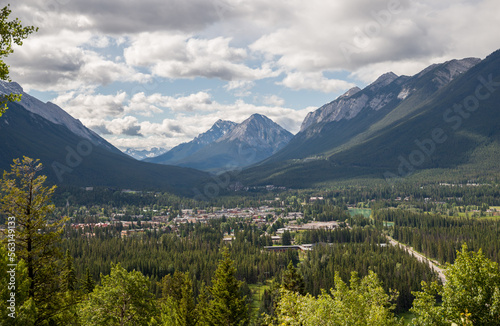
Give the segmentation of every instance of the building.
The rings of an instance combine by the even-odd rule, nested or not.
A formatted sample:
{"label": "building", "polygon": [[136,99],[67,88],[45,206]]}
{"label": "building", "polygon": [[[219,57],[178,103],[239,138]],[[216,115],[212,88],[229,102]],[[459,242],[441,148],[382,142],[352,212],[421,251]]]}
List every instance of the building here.
{"label": "building", "polygon": [[270,251],[283,252],[289,250],[294,250],[309,251],[313,249],[314,244],[305,244],[301,245],[297,245],[277,246],[265,246],[264,249]]}

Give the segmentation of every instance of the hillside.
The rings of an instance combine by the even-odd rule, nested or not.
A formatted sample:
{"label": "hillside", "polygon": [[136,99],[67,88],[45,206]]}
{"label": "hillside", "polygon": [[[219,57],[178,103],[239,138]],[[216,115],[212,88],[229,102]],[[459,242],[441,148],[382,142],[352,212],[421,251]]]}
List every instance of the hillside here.
{"label": "hillside", "polygon": [[94,144],[89,140],[74,133],[64,125],[54,123],[33,112],[28,111],[18,103],[9,103],[9,109],[0,120],[0,171],[9,169],[13,159],[25,156],[40,159],[44,166],[43,173],[47,175],[50,182],[60,185],[85,186],[101,186],[124,189],[143,189],[160,190],[191,195],[193,187],[208,175],[200,171],[172,166],[167,166],[141,162],[102,146]]}
{"label": "hillside", "polygon": [[[308,124],[284,149],[261,164],[243,171],[239,177],[243,184],[270,184],[300,187],[308,187],[327,182],[356,178],[385,179],[394,180],[412,175],[434,180],[474,178],[484,176],[491,172],[498,173],[500,156],[499,133],[500,116],[498,109],[500,94],[496,89],[500,75],[500,54],[499,50],[475,65],[473,60],[467,59],[473,67],[462,73],[456,69],[458,60],[432,66],[412,77],[399,77],[372,95],[392,94],[392,100],[386,100],[387,104],[378,110],[360,110],[354,118]],[[364,90],[355,92],[352,98],[368,95],[371,85]],[[468,107],[471,112],[458,111],[456,105]],[[406,98],[397,100],[402,91]],[[476,95],[478,89],[486,94]],[[427,149],[422,149],[427,144]]]}

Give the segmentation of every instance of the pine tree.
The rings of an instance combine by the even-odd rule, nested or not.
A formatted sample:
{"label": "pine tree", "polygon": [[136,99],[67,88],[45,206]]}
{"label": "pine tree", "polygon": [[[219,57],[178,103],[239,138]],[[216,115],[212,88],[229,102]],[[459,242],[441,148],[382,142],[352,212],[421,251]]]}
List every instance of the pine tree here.
{"label": "pine tree", "polygon": [[28,298],[32,300],[37,309],[36,325],[42,324],[54,317],[62,308],[58,293],[59,293],[58,261],[60,254],[57,244],[63,231],[63,223],[67,220],[49,221],[49,215],[55,207],[49,203],[56,187],[45,187],[46,176],[36,176],[42,169],[42,165],[39,161],[23,156],[23,160],[15,159],[10,172],[5,171],[0,182],[0,188],[2,195],[0,202],[0,211],[13,219],[16,231],[15,235],[16,253],[17,259],[22,260],[26,263],[29,281]]}
{"label": "pine tree", "polygon": [[77,288],[78,282],[76,276],[75,268],[73,262],[73,258],[70,254],[69,250],[67,250],[63,264],[60,283],[61,283],[61,293],[63,304],[62,310],[60,314],[58,314],[57,319],[59,319],[61,324],[68,325],[78,325],[77,306],[81,299],[81,295]]}
{"label": "pine tree", "polygon": [[[0,248],[0,325],[10,325],[31,326],[35,324],[36,312],[33,305],[33,301],[28,298],[29,280],[27,276],[27,270],[25,262],[21,260],[16,262],[15,270],[15,280],[11,280],[12,266],[8,265],[14,263],[9,259],[13,256],[8,256],[9,251],[2,245]],[[15,293],[14,302],[12,300],[11,293]]]}
{"label": "pine tree", "polygon": [[186,326],[192,326],[196,325],[197,316],[196,315],[195,304],[193,294],[192,282],[190,278],[189,273],[185,273],[184,276],[183,282],[181,286],[181,298],[178,303],[179,311],[179,325]]}
{"label": "pine tree", "polygon": [[197,299],[196,312],[198,325],[210,325],[209,319],[208,317],[209,307],[209,303],[210,295],[207,287],[204,282],[202,282],[199,289],[199,294]]}
{"label": "pine tree", "polygon": [[223,258],[219,262],[218,267],[212,280],[212,285],[209,291],[211,295],[211,300],[208,305],[208,314],[207,319],[208,325],[223,325],[228,326],[247,325],[249,321],[249,315],[248,306],[245,301],[246,297],[241,295],[240,289],[242,284],[236,278],[236,269],[233,260],[231,260],[227,248],[222,251]]}
{"label": "pine tree", "polygon": [[263,301],[261,306],[261,310],[264,311],[263,316],[266,325],[273,325],[277,323],[277,318],[276,309],[281,297],[281,292],[280,294],[281,287],[281,283],[275,279],[273,279],[269,288],[264,291]]}
{"label": "pine tree", "polygon": [[90,293],[94,290],[95,284],[93,279],[90,273],[90,269],[87,267],[85,275],[83,279],[82,285],[82,289],[85,294],[89,294]]}
{"label": "pine tree", "polygon": [[62,290],[66,292],[72,292],[76,291],[77,287],[77,281],[72,255],[71,257],[70,253],[68,249],[66,252],[64,263],[63,270],[61,274],[61,280]]}
{"label": "pine tree", "polygon": [[192,282],[188,273],[182,273],[177,271],[172,275],[168,275],[163,278],[162,283],[162,291],[160,323],[166,325],[187,326],[196,325],[197,319],[196,307],[194,302]]}
{"label": "pine tree", "polygon": [[283,231],[281,242],[283,246],[290,245],[291,245],[291,235],[289,231],[285,231],[284,233]]}
{"label": "pine tree", "polygon": [[161,282],[162,286],[162,298],[173,297],[176,301],[180,301],[182,297],[182,292],[181,290],[184,279],[184,274],[176,270],[173,274],[169,274],[164,277]]}
{"label": "pine tree", "polygon": [[287,270],[283,273],[282,286],[285,290],[296,292],[302,295],[306,294],[305,293],[305,285],[304,280],[301,274],[297,270],[294,266],[291,260],[288,265]]}

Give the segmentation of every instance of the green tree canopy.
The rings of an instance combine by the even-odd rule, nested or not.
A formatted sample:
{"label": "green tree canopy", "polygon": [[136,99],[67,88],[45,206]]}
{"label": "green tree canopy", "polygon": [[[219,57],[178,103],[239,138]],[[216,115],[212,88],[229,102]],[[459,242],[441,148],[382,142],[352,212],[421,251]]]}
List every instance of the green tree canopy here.
{"label": "green tree canopy", "polygon": [[79,311],[80,325],[147,325],[155,311],[152,298],[152,294],[149,290],[149,280],[141,273],[137,271],[128,272],[118,264],[112,266],[110,275],[101,275],[101,279],[102,285],[98,285],[89,296],[87,300],[80,304]]}
{"label": "green tree canopy", "polygon": [[77,306],[81,298],[81,293],[78,288],[78,282],[73,262],[73,258],[67,249],[60,276],[60,283],[62,300],[64,303],[64,309],[58,316],[59,320],[66,325],[78,325]]}
{"label": "green tree canopy", "polygon": [[160,307],[160,314],[151,322],[151,326],[155,325],[176,326],[193,326],[197,324],[197,313],[193,295],[192,282],[190,278],[189,272],[183,273],[175,270],[174,274],[169,274],[162,279],[162,297],[159,303]]}
{"label": "green tree canopy", "polygon": [[395,298],[385,293],[376,274],[372,272],[361,280],[354,271],[351,275],[350,286],[343,282],[338,273],[335,274],[335,289],[331,289],[331,294],[324,291],[317,299],[309,294],[305,295],[283,289],[277,310],[278,320],[278,325],[316,326],[321,325],[325,326],[344,325],[370,326],[375,325],[402,325],[402,320],[397,320],[391,311],[393,307],[391,301]]}
{"label": "green tree canopy", "polygon": [[242,296],[240,289],[242,285],[236,278],[236,269],[233,261],[230,257],[226,247],[222,253],[223,257],[220,261],[212,281],[212,285],[209,290],[211,298],[206,310],[206,318],[201,322],[210,325],[224,325],[226,326],[247,325],[249,320],[249,308],[245,301],[246,297]]}
{"label": "green tree canopy", "polygon": [[290,261],[286,271],[284,271],[282,281],[282,286],[285,290],[296,292],[300,294],[305,294],[305,285],[304,280],[301,274],[297,270],[294,266],[292,261]]}
{"label": "green tree canopy", "polygon": [[291,245],[291,235],[289,231],[287,230],[283,232],[281,241],[282,245]]}
{"label": "green tree canopy", "polygon": [[[0,9],[0,80],[10,81],[9,76],[9,66],[3,61],[6,57],[14,52],[13,45],[15,44],[21,46],[24,40],[31,34],[39,29],[32,26],[23,27],[20,20],[17,18],[13,20],[8,20],[11,13],[10,6],[8,5]],[[8,94],[0,98],[0,117],[6,111],[8,102],[13,101],[19,101],[21,97],[21,94]]]}
{"label": "green tree canopy", "polygon": [[[57,246],[60,241],[65,219],[50,221],[50,214],[55,207],[50,203],[51,197],[55,190],[55,186],[49,188],[44,186],[46,176],[36,176],[42,169],[42,164],[37,160],[25,157],[21,160],[15,159],[10,172],[5,171],[0,182],[0,191],[2,195],[0,202],[0,212],[8,216],[15,225],[15,252],[17,260],[22,260],[26,265],[27,275],[29,282],[28,297],[33,300],[37,310],[36,324],[40,324],[53,318],[63,308],[58,296],[59,288],[58,260],[61,256]],[[4,241],[8,241],[8,234]]]}
{"label": "green tree canopy", "polygon": [[94,289],[95,287],[95,283],[90,273],[90,270],[87,266],[84,277],[82,281],[82,285],[81,286],[83,293],[87,294],[91,293]]}
{"label": "green tree canopy", "polygon": [[[2,245],[0,249],[0,325],[12,325],[29,326],[34,325],[36,316],[36,310],[34,306],[33,301],[28,298],[28,291],[30,283],[28,278],[26,265],[23,260],[16,261],[17,265],[14,270],[15,280],[11,280],[10,273],[7,272],[12,270],[13,267],[8,265],[14,263],[9,259],[13,256],[8,255],[9,251]],[[10,302],[12,301],[11,293],[15,293],[15,306],[11,306]]]}
{"label": "green tree canopy", "polygon": [[[412,310],[418,316],[413,320],[413,325],[450,325],[454,324],[461,325],[471,324],[476,325],[500,325],[500,273],[498,264],[485,257],[481,250],[477,252],[469,251],[465,243],[457,254],[457,258],[453,264],[448,264],[445,273],[447,281],[443,286],[423,283],[423,291],[414,293],[416,297]],[[436,305],[436,295],[442,296],[442,305]]]}

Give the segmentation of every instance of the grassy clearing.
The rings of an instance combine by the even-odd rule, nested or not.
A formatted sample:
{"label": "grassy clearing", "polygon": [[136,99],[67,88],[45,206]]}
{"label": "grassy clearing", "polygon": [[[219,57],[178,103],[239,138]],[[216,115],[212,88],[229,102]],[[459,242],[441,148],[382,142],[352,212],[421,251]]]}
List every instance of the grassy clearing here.
{"label": "grassy clearing", "polygon": [[500,216],[485,216],[481,217],[478,217],[478,219],[494,220],[500,220]]}
{"label": "grassy clearing", "polygon": [[403,317],[404,319],[404,324],[406,325],[410,325],[413,318],[415,318],[415,315],[412,313],[408,311],[408,312],[401,313],[397,314],[398,319],[399,318]]}
{"label": "grassy clearing", "polygon": [[497,215],[497,216],[492,215],[492,213],[484,212],[483,211],[483,216],[479,216],[480,213],[478,212],[458,212],[458,217],[465,218],[487,219],[496,220],[500,219],[500,216]]}
{"label": "grassy clearing", "polygon": [[[368,219],[372,219],[371,215],[372,211],[371,209],[367,208],[349,208],[349,210],[348,210],[351,216],[359,215],[359,214],[363,216]],[[384,226],[388,227],[392,227],[394,226],[394,222],[384,221]]]}
{"label": "grassy clearing", "polygon": [[371,215],[372,210],[368,208],[349,208],[349,210],[348,210],[351,215],[352,216],[360,214],[364,216],[365,218],[369,218]]}
{"label": "grassy clearing", "polygon": [[263,299],[264,291],[269,288],[269,284],[267,282],[264,284],[250,284],[248,285],[251,291],[252,295],[252,301],[250,307],[250,315],[254,318],[258,317],[259,310],[261,303]]}

